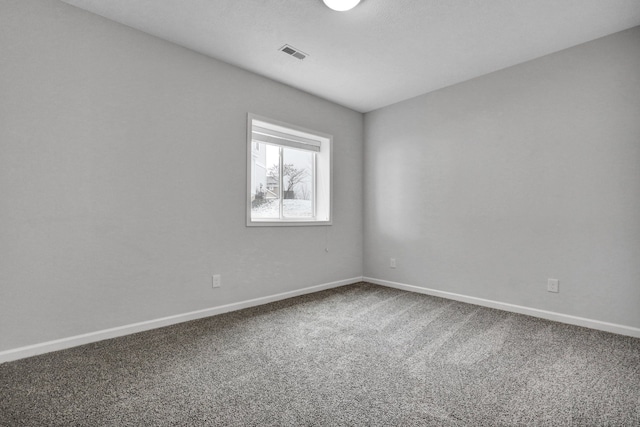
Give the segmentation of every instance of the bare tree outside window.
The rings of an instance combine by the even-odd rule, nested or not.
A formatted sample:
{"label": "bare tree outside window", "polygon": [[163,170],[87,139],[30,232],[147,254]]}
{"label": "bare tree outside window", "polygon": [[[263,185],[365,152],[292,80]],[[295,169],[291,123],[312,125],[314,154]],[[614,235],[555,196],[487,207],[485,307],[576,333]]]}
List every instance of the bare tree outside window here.
{"label": "bare tree outside window", "polygon": [[[307,181],[310,177],[309,171],[305,168],[297,168],[292,164],[283,164],[283,181],[285,184],[283,195],[284,199],[294,199],[296,195],[296,186]],[[269,176],[275,178],[279,178],[279,165],[275,164],[269,168]],[[304,195],[309,193],[308,189],[304,186],[300,186],[299,198],[309,199]]]}

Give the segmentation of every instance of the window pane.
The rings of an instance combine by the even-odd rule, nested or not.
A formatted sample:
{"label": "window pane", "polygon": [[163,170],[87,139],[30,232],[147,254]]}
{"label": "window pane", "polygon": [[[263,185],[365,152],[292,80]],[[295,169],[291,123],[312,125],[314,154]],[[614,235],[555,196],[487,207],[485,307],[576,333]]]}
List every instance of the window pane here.
{"label": "window pane", "polygon": [[278,174],[279,156],[279,147],[261,143],[252,143],[251,186],[252,190],[251,197],[251,218],[266,218],[275,219],[279,218],[280,211],[279,194],[279,178]]}
{"label": "window pane", "polygon": [[289,218],[312,218],[314,215],[313,171],[314,153],[306,150],[299,150],[283,147],[283,216]]}

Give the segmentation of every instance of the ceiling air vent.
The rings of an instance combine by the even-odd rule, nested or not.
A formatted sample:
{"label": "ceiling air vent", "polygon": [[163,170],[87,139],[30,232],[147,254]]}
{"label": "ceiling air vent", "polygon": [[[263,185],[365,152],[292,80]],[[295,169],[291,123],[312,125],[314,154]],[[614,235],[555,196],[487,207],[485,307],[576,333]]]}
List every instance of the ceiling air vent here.
{"label": "ceiling air vent", "polygon": [[300,60],[301,60],[305,59],[308,55],[289,45],[283,45],[279,50],[283,52]]}

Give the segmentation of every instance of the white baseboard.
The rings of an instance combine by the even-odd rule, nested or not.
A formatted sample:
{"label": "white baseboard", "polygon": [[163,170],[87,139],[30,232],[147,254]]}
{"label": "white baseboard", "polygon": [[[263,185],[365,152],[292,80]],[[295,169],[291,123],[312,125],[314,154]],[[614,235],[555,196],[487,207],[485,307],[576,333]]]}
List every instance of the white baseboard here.
{"label": "white baseboard", "polygon": [[639,338],[640,338],[640,328],[633,327],[590,319],[549,311],[480,298],[426,288],[395,282],[367,277],[363,277],[363,281],[388,287],[459,301],[472,304],[531,316],[573,325]]}
{"label": "white baseboard", "polygon": [[362,281],[362,276],[313,286],[301,289],[253,299],[195,311],[122,326],[55,340],[22,347],[3,351],[0,352],[0,363],[3,363],[37,355],[122,336],[207,317],[282,300],[293,297],[356,283]]}
{"label": "white baseboard", "polygon": [[416,286],[368,277],[356,277],[352,278],[244,301],[151,320],[41,343],[3,351],[0,352],[0,363],[2,363],[109,339],[180,323],[265,304],[293,297],[347,285],[363,281],[383,286],[440,297],[472,304],[536,317],[559,322],[633,337],[640,338],[640,328],[616,324],[517,305]]}

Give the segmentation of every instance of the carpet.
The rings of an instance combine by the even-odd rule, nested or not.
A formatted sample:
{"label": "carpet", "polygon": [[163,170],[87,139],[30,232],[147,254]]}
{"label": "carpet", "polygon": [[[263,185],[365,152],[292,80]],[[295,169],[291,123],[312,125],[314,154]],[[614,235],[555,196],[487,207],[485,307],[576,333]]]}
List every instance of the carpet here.
{"label": "carpet", "polygon": [[439,298],[364,283],[360,283],[230,313],[60,351],[0,365],[0,426],[325,426],[640,426],[640,340]]}

